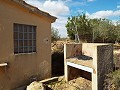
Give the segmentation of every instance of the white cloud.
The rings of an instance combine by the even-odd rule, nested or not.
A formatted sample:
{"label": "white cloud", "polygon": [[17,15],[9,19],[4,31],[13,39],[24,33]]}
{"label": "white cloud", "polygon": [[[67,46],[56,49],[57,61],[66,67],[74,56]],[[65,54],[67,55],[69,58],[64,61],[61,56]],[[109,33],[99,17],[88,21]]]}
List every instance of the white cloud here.
{"label": "white cloud", "polygon": [[113,15],[116,16],[120,16],[120,10],[116,10],[118,11],[114,11]]}
{"label": "white cloud", "polygon": [[98,11],[94,13],[91,14],[87,12],[86,11],[86,15],[90,17],[91,18],[108,18],[112,16],[120,16],[120,10],[113,11],[111,10],[104,10],[102,11]]}
{"label": "white cloud", "polygon": [[67,36],[67,32],[65,26],[65,25],[67,21],[67,17],[66,16],[70,14],[70,12],[69,7],[64,3],[71,2],[73,1],[71,0],[58,0],[54,1],[50,0],[44,0],[40,2],[39,0],[23,0],[27,2],[27,3],[39,8],[39,9],[47,12],[54,16],[56,16],[58,18],[55,23],[52,24],[52,27],[54,27],[58,29],[60,34],[61,34],[62,37],[66,37]]}
{"label": "white cloud", "polygon": [[78,8],[77,13],[80,14],[84,12],[84,10],[79,9]]}
{"label": "white cloud", "polygon": [[86,0],[89,2],[93,2],[95,0]]}
{"label": "white cloud", "polygon": [[43,3],[42,3],[37,0],[23,0],[29,4],[39,8],[39,9],[44,10],[43,5]]}
{"label": "white cloud", "polygon": [[50,1],[45,1],[43,5],[44,9],[48,12],[52,14],[57,16],[60,15],[68,15],[70,12],[69,8],[61,1],[52,1],[48,0]]}
{"label": "white cloud", "polygon": [[65,3],[63,1],[59,0],[57,1],[47,0],[43,2],[41,2],[38,0],[25,0],[27,3],[37,7],[41,10],[45,11],[51,14],[52,15],[56,16],[63,15],[68,15],[70,12],[69,7],[65,5]]}
{"label": "white cloud", "polygon": [[86,2],[84,0],[83,2],[77,1],[70,1],[72,2],[68,2],[68,5],[73,7],[80,6],[85,6],[86,4]]}
{"label": "white cloud", "polygon": [[118,5],[117,8],[120,9],[120,5]]}
{"label": "white cloud", "polygon": [[61,37],[66,37],[67,35],[67,31],[65,26],[67,22],[67,17],[62,17],[60,15],[56,21],[56,23],[53,23],[52,26],[58,29],[60,34],[61,34]]}
{"label": "white cloud", "polygon": [[99,11],[95,13],[94,13],[90,16],[92,17],[95,18],[93,17],[98,18],[105,18],[112,15],[113,13],[113,11],[109,10],[105,11]]}
{"label": "white cloud", "polygon": [[72,2],[72,0],[64,0],[62,1],[68,2]]}

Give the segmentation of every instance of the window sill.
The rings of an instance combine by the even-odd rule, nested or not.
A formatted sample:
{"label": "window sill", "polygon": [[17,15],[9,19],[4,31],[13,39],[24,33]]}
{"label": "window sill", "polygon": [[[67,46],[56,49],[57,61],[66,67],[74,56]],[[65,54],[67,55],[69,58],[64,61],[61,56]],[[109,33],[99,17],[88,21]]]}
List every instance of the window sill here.
{"label": "window sill", "polygon": [[20,55],[29,55],[36,54],[38,52],[33,52],[31,53],[21,53],[13,54],[17,56]]}

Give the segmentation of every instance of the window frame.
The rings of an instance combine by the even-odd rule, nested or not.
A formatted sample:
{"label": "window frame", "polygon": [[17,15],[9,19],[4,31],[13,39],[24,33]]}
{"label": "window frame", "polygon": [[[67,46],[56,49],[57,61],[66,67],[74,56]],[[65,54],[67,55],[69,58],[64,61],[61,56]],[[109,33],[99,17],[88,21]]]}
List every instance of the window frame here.
{"label": "window frame", "polygon": [[36,51],[36,32],[37,26],[33,25],[22,24],[14,23],[13,26],[13,33],[14,47],[14,54],[22,54],[35,53]]}

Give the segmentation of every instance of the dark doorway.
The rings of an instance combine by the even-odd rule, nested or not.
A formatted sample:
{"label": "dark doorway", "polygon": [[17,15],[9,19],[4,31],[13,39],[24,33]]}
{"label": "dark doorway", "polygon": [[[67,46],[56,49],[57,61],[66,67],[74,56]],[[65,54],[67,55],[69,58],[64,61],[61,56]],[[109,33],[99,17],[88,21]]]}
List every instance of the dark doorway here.
{"label": "dark doorway", "polygon": [[54,52],[52,55],[52,76],[59,76],[64,75],[64,53],[60,52]]}

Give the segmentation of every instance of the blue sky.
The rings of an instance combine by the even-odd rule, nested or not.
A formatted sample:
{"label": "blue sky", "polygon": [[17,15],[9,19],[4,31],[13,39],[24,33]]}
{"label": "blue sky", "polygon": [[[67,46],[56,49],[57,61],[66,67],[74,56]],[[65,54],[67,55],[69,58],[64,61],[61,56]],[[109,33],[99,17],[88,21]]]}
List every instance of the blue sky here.
{"label": "blue sky", "polygon": [[41,10],[45,11],[58,18],[55,23],[54,23],[51,25],[59,30],[59,35],[60,33],[61,37],[67,37],[67,32],[65,27],[66,21],[67,23],[67,18],[71,16],[78,15],[78,13],[81,14],[82,12],[86,14],[89,18],[106,18],[112,20],[114,21],[112,22],[115,22],[120,19],[120,0],[23,0],[30,4],[37,7]]}

